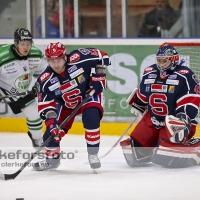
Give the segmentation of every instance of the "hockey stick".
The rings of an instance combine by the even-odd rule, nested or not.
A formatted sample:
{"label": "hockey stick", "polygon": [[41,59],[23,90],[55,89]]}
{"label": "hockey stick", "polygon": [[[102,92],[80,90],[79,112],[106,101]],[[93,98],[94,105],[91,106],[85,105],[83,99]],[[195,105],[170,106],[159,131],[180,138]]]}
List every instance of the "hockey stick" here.
{"label": "hockey stick", "polygon": [[13,97],[25,95],[32,94],[34,93],[32,91],[29,91],[20,93],[5,95],[6,96],[0,96],[0,99],[3,99]]}
{"label": "hockey stick", "polygon": [[132,127],[136,121],[138,117],[138,114],[133,121],[125,131],[120,137],[114,144],[109,151],[99,158],[100,159],[101,159],[108,155],[118,144],[121,140],[128,132]]}
{"label": "hockey stick", "polygon": [[[44,147],[56,136],[51,135],[43,144],[41,147],[39,147],[37,151],[31,155],[31,156],[22,166],[18,171],[12,174],[4,174],[0,173],[0,179],[3,180],[8,180],[15,179],[22,171],[35,157],[43,148]],[[62,129],[67,122],[78,112],[84,103],[86,103],[87,100],[92,97],[95,92],[94,88],[86,97],[73,111],[61,124],[59,127],[59,129]]]}

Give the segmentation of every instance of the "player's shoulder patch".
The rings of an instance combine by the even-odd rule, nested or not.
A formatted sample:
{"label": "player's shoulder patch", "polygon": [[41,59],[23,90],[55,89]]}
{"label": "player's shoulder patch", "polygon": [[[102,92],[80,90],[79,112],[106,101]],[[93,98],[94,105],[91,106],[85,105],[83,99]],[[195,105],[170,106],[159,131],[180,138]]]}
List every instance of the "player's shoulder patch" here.
{"label": "player's shoulder patch", "polygon": [[144,70],[144,74],[148,73],[157,69],[157,67],[156,69],[154,65],[153,65],[146,67]]}
{"label": "player's shoulder patch", "polygon": [[37,79],[38,82],[41,83],[42,83],[46,80],[51,76],[51,70],[50,72],[49,67],[47,67],[43,72]]}
{"label": "player's shoulder patch", "polygon": [[177,66],[179,67],[175,68],[175,71],[180,74],[183,75],[187,75],[188,74],[192,75],[193,73],[190,68],[189,68],[185,66]]}
{"label": "player's shoulder patch", "polygon": [[71,53],[67,55],[68,62],[70,63],[74,63],[80,60],[81,56],[81,54],[79,50],[75,50],[71,52],[69,52]]}

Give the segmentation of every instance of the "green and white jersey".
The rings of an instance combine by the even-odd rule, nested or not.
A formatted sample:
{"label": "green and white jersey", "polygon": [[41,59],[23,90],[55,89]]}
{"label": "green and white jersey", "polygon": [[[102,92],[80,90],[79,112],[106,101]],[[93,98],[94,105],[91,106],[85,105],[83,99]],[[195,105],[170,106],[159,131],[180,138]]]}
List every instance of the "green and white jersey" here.
{"label": "green and white jersey", "polygon": [[[14,50],[14,45],[12,44],[6,44],[4,45],[0,45],[0,95],[3,96],[7,94],[12,94],[29,91],[31,90],[35,83],[36,77],[40,75],[42,71],[46,68],[48,64],[47,63],[42,52],[36,47],[32,46],[30,51],[28,55],[24,57],[20,57]],[[19,97],[17,97],[13,99],[16,101]],[[9,102],[9,99],[7,99],[7,102]]]}

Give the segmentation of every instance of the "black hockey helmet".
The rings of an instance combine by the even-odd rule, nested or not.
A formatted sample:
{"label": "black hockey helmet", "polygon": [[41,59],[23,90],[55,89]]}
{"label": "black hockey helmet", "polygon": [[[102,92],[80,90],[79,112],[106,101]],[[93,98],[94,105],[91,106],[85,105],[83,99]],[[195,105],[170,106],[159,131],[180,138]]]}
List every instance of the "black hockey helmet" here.
{"label": "black hockey helmet", "polygon": [[17,45],[19,41],[31,41],[29,42],[33,43],[32,36],[32,35],[28,29],[24,28],[19,28],[15,30],[14,35],[14,41],[15,45]]}

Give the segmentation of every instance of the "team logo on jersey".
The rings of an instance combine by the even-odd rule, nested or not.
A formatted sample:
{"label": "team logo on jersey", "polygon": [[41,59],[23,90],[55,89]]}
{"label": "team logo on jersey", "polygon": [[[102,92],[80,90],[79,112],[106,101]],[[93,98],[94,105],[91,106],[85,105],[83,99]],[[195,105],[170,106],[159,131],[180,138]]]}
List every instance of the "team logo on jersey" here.
{"label": "team logo on jersey", "polygon": [[77,68],[77,67],[78,66],[74,65],[68,69],[68,73],[70,73],[74,72]]}
{"label": "team logo on jersey", "polygon": [[79,48],[78,51],[82,53],[84,55],[88,55],[90,52],[90,50],[85,48]]}
{"label": "team logo on jersey", "polygon": [[171,86],[170,84],[168,91],[168,93],[174,93],[175,89],[175,86]]}
{"label": "team logo on jersey", "polygon": [[50,91],[54,91],[56,89],[60,87],[60,83],[58,82],[54,84],[49,87],[48,87]]}
{"label": "team logo on jersey", "polygon": [[75,79],[71,80],[71,81],[64,84],[60,86],[60,89],[62,93],[64,93],[78,86],[78,85]]}
{"label": "team logo on jersey", "polygon": [[73,62],[71,63],[76,62],[80,59],[80,54],[79,53],[76,53],[72,54],[69,58],[69,62]]}
{"label": "team logo on jersey", "polygon": [[179,84],[179,80],[175,80],[167,79],[166,82],[166,84],[174,85],[178,85]]}
{"label": "team logo on jersey", "polygon": [[187,70],[179,70],[178,73],[183,74],[188,74],[190,72]]}
{"label": "team logo on jersey", "polygon": [[85,81],[85,77],[83,75],[79,75],[81,76],[78,76],[78,81],[80,84],[84,82]]}
{"label": "team logo on jersey", "polygon": [[47,73],[42,74],[40,78],[41,83],[42,82],[46,80],[50,77],[50,73],[49,72],[45,72]]}
{"label": "team logo on jersey", "polygon": [[155,79],[145,79],[144,82],[144,84],[150,84],[155,82]]}
{"label": "team logo on jersey", "polygon": [[75,78],[76,77],[84,72],[83,68],[81,68],[79,69],[74,72],[70,74],[71,79]]}
{"label": "team logo on jersey", "polygon": [[166,93],[167,91],[168,86],[166,85],[156,84],[152,84],[151,87],[151,92],[162,92]]}
{"label": "team logo on jersey", "polygon": [[155,74],[150,74],[149,73],[148,78],[156,78],[158,76]]}
{"label": "team logo on jersey", "polygon": [[19,77],[15,80],[15,85],[18,90],[22,92],[28,91],[27,90],[31,82],[32,78],[30,74],[25,74]]}
{"label": "team logo on jersey", "polygon": [[150,85],[146,85],[145,92],[149,92],[150,90]]}
{"label": "team logo on jersey", "polygon": [[144,69],[145,74],[147,72],[153,71],[151,70],[155,69],[152,67],[148,67]]}
{"label": "team logo on jersey", "polygon": [[169,74],[168,79],[176,79],[177,77],[177,75],[170,75]]}
{"label": "team logo on jersey", "polygon": [[57,77],[53,77],[55,78],[50,79],[51,84],[55,84],[54,83],[58,82],[58,78]]}

